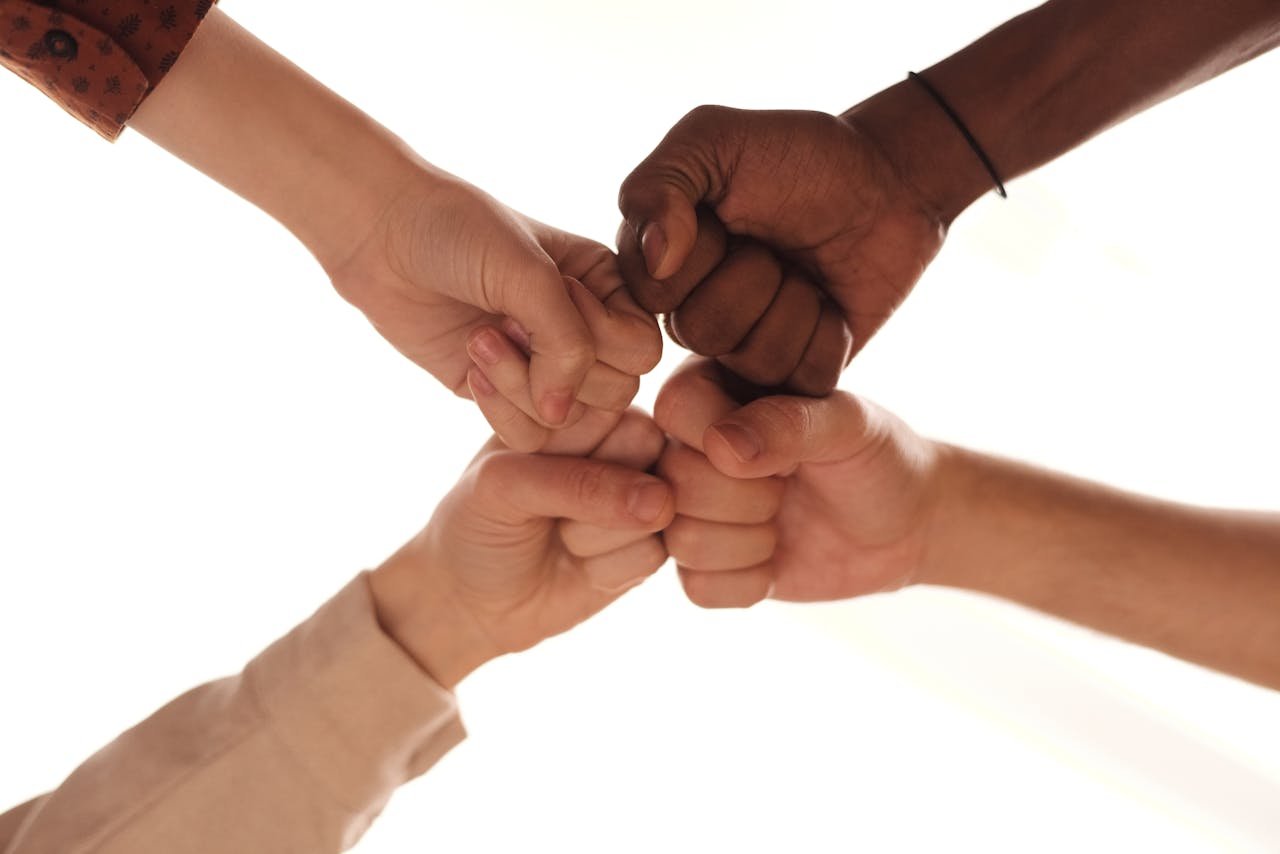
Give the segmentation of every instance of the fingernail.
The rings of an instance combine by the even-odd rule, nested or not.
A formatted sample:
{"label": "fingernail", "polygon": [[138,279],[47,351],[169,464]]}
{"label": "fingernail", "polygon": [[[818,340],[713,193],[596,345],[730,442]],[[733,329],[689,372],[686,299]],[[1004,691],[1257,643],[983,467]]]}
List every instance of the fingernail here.
{"label": "fingernail", "polygon": [[646,266],[651,276],[655,277],[666,255],[667,243],[665,233],[660,225],[656,223],[650,223],[643,228],[640,240],[642,252],[646,262]]}
{"label": "fingernail", "polygon": [[504,331],[515,344],[527,354],[531,353],[531,341],[528,333],[521,324],[513,319],[508,318],[504,324]]}
{"label": "fingernail", "polygon": [[712,428],[725,442],[740,462],[749,462],[758,457],[762,449],[762,445],[757,435],[752,431],[740,425],[731,422],[717,425]]}
{"label": "fingernail", "polygon": [[472,337],[469,344],[469,350],[474,359],[485,364],[494,365],[500,361],[501,353],[495,333],[490,330],[486,330]]}
{"label": "fingernail", "polygon": [[633,487],[628,503],[628,510],[634,518],[644,523],[651,523],[657,520],[663,511],[669,498],[669,489],[665,484],[658,482],[649,482]]}
{"label": "fingernail", "polygon": [[558,426],[564,423],[568,415],[573,399],[570,393],[562,391],[546,393],[541,399],[539,409],[541,416],[549,426]]}

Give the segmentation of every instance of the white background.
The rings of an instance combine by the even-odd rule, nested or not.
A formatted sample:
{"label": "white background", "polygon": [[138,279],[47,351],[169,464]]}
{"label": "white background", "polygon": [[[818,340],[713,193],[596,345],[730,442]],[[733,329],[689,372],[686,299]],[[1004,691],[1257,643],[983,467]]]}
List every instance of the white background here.
{"label": "white background", "polygon": [[[416,530],[487,433],[480,417],[394,353],[334,293],[307,254],[275,223],[133,134],[109,147],[15,78],[4,78],[0,235],[0,803],[16,803],[54,785],[99,745],[192,684],[230,672]],[[398,796],[359,851],[879,851],[1274,850],[1280,846],[1280,702],[1274,694],[977,597],[925,589],[829,606],[704,613],[683,602],[670,569],[585,628],[479,672],[459,692],[472,738]],[[1157,109],[971,208],[911,302],[848,371],[843,386],[881,401],[926,433],[1182,501],[1280,508],[1276,237],[1279,133],[1273,101],[1280,57],[1270,56]],[[532,215],[611,243],[617,183],[683,113],[699,103],[839,110],[956,48],[1023,8],[1020,3],[687,2],[227,3],[228,13],[406,138],[428,157]],[[641,394],[645,404],[679,356],[672,348]]]}

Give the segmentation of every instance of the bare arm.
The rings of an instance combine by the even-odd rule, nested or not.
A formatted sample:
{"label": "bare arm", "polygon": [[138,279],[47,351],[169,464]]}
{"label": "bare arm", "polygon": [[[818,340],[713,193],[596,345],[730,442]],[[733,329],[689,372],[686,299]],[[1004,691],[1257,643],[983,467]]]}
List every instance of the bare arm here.
{"label": "bare arm", "polygon": [[[1280,45],[1280,4],[1272,0],[1136,0],[1116,3],[1109,0],[1053,0],[1011,20],[922,73],[962,117],[1005,180],[1025,174],[1127,118]],[[992,186],[987,173],[942,112],[918,85],[905,80],[848,111],[844,116],[873,135],[946,223]]]}
{"label": "bare arm", "polygon": [[948,447],[941,453],[937,480],[941,497],[918,580],[991,594],[1276,688],[1280,688],[1280,514],[1194,508],[1152,499],[1029,466]]}
{"label": "bare arm", "polygon": [[339,293],[360,309],[390,343],[461,396],[474,396],[466,381],[472,336],[486,326],[515,327],[524,342],[522,371],[530,379],[524,395],[511,401],[522,423],[541,427],[528,451],[549,438],[547,427],[575,421],[590,407],[619,411],[632,399],[640,374],[650,369],[660,356],[660,337],[654,320],[640,311],[617,285],[614,258],[605,246],[528,219],[460,179],[432,166],[386,129],[214,8],[166,79],[132,116],[131,127],[254,204],[293,232],[322,264]]}
{"label": "bare arm", "polygon": [[[800,270],[838,307],[852,334],[852,355],[867,344],[907,296],[940,249],[952,220],[994,185],[986,168],[945,112],[917,82],[904,80],[837,116],[807,111],[752,111],[700,106],[679,122],[622,184],[619,202],[625,221],[619,237],[620,261],[629,286],[643,306],[669,312],[680,343],[699,354],[713,356],[751,382],[768,386],[797,363],[815,326],[803,312],[786,325],[791,335],[774,335],[779,313],[768,308],[779,276],[742,274],[743,259],[732,253],[721,263],[706,260],[711,225],[729,232],[732,246],[755,241],[784,261],[783,269]],[[1280,42],[1280,4],[1273,0],[1053,0],[1002,26],[921,74],[962,118],[1004,181],[1026,173],[1135,113],[1266,51]],[[847,360],[838,348],[822,347],[839,358],[824,360],[823,379],[838,374]]]}
{"label": "bare arm", "polygon": [[[678,515],[666,538],[690,597],[707,606],[749,605],[767,596],[792,601],[836,600],[921,583],[969,589],[1009,600],[1275,688],[1280,688],[1280,514],[1205,509],[1163,502],[1038,468],[926,440],[876,405],[840,391],[821,399],[771,395],[744,405],[724,390],[724,373],[710,363],[693,360],[673,375],[654,404],[657,420],[677,441],[659,467],[674,487]],[[735,562],[732,544],[755,532],[762,548]],[[785,493],[761,496],[762,483],[781,480]],[[761,535],[762,522],[772,529],[771,537]]]}

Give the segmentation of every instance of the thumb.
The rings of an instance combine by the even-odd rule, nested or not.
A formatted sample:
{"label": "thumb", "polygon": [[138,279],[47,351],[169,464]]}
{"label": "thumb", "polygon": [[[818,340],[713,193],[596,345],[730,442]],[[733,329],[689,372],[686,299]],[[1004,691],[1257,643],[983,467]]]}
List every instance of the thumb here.
{"label": "thumb", "polygon": [[646,271],[653,279],[667,280],[684,266],[695,246],[699,230],[697,207],[705,203],[714,205],[723,193],[732,164],[732,153],[724,150],[723,140],[736,138],[727,128],[738,123],[738,111],[725,108],[704,106],[693,110],[674,126],[649,156],[642,161],[623,182],[619,194],[619,206],[625,222],[619,243],[632,242],[643,257]]}
{"label": "thumb", "polygon": [[694,246],[698,230],[696,207],[704,195],[704,190],[688,179],[680,163],[655,162],[663,153],[661,146],[623,182],[619,197],[619,207],[625,220],[618,240],[620,251],[629,250],[642,257],[647,275],[660,280],[669,278],[681,268]]}
{"label": "thumb", "polygon": [[606,528],[657,531],[669,524],[674,515],[674,499],[669,486],[661,479],[626,466],[595,459],[507,452],[494,454],[483,461],[476,473],[476,492],[486,504],[498,509],[505,520],[517,524],[539,518],[563,518]]}
{"label": "thumb", "polygon": [[752,402],[707,428],[703,439],[704,451],[715,469],[731,477],[752,478],[789,474],[801,463],[831,462],[852,457],[873,443],[881,433],[873,413],[861,400],[847,393],[838,392],[824,398],[771,396]]}

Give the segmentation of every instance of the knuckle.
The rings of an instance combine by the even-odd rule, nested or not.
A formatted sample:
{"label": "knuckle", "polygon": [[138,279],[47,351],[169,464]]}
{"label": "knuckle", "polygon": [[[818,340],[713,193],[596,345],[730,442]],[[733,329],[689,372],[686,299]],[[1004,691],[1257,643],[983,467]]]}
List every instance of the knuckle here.
{"label": "knuckle", "polygon": [[667,316],[674,335],[685,348],[699,355],[706,356],[721,356],[733,348],[722,346],[724,336],[714,316],[714,312],[681,307]]}
{"label": "knuckle", "polygon": [[611,362],[620,370],[637,377],[648,373],[654,369],[660,361],[662,352],[662,338],[655,318],[649,314],[640,315],[626,314],[621,315],[615,337],[617,344],[610,348]]}
{"label": "knuckle", "polygon": [[513,409],[502,413],[485,413],[487,420],[496,434],[509,449],[529,453],[542,447],[550,436],[550,431],[534,422],[520,411]]}
{"label": "knuckle", "polygon": [[677,418],[682,406],[682,400],[685,396],[684,383],[677,378],[669,381],[661,388],[655,399],[653,410],[653,418],[657,425],[666,432],[672,433],[677,422]]}
{"label": "knuckle", "polygon": [[606,592],[618,592],[635,586],[654,574],[666,562],[667,554],[658,536],[651,535],[627,548],[620,554],[603,555],[584,561],[583,568],[591,586]]}
{"label": "knuckle", "polygon": [[594,345],[585,338],[576,336],[568,340],[561,342],[555,349],[555,359],[566,370],[585,373],[586,369],[596,361]]}
{"label": "knuckle", "polygon": [[577,502],[583,504],[598,503],[609,497],[606,470],[603,465],[587,460],[581,460],[580,464],[572,466],[565,475],[568,492]]}
{"label": "knuckle", "polygon": [[804,400],[794,397],[776,396],[760,399],[751,408],[751,415],[767,436],[782,437],[806,436],[813,427],[812,413]]}
{"label": "knuckle", "polygon": [[696,473],[695,467],[699,453],[678,442],[668,442],[658,461],[658,475],[669,482],[676,491],[678,501],[681,486],[688,484],[695,479]]}
{"label": "knuckle", "polygon": [[637,433],[635,441],[638,456],[652,464],[658,460],[664,453],[667,443],[667,437],[652,419],[646,416],[636,418],[637,428]]}
{"label": "knuckle", "polygon": [[616,385],[606,404],[606,408],[619,412],[626,411],[640,388],[640,377],[622,373],[616,381]]}
{"label": "knuckle", "polygon": [[634,460],[633,465],[647,468],[655,464],[665,452],[666,437],[649,416],[637,407],[628,407],[624,412],[619,423],[614,429],[613,434],[627,450],[628,459]]}
{"label": "knuckle", "polygon": [[717,127],[737,111],[731,108],[720,105],[703,104],[696,107],[689,111],[676,126],[682,129],[696,132],[704,130],[709,127]]}
{"label": "knuckle", "polygon": [[662,532],[663,540],[667,552],[683,565],[696,569],[703,563],[698,532],[698,525],[696,521],[684,516],[677,516],[669,526]]}
{"label": "knuckle", "polygon": [[645,558],[644,563],[650,575],[663,566],[669,557],[669,553],[661,536],[657,534],[652,534],[645,541]]}
{"label": "knuckle", "polygon": [[619,237],[620,244],[622,236],[621,229],[625,228],[629,233],[628,237],[634,241],[638,241],[638,236],[635,232],[637,225],[629,219],[641,209],[647,197],[646,189],[650,179],[643,163],[626,177],[620,187],[618,197],[618,207],[626,219],[620,228]]}

